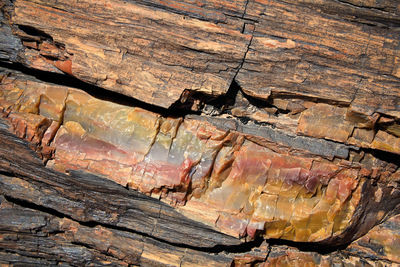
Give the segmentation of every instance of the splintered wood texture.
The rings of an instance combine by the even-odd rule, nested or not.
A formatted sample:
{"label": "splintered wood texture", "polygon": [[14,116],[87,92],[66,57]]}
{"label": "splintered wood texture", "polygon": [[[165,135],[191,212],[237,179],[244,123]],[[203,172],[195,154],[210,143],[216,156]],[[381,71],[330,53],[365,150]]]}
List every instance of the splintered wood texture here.
{"label": "splintered wood texture", "polygon": [[[0,245],[1,249],[0,260],[12,263],[11,252],[26,256],[26,262],[36,262],[29,257],[37,258],[38,264],[48,264],[55,261],[64,262],[74,265],[79,265],[87,263],[103,265],[107,263],[119,265],[140,264],[161,265],[166,264],[191,266],[208,262],[213,265],[227,266],[233,260],[225,256],[192,250],[187,247],[211,248],[217,245],[239,245],[239,240],[214,231],[177,213],[170,207],[154,199],[126,189],[108,180],[92,175],[73,172],[68,176],[45,168],[34,152],[28,148],[28,144],[8,133],[5,125],[1,123],[0,132],[0,195]],[[17,256],[16,263],[24,257]]]}
{"label": "splintered wood texture", "polygon": [[400,214],[389,219],[383,223],[374,227],[369,233],[357,240],[346,249],[352,253],[356,253],[359,255],[364,255],[364,257],[371,257],[378,258],[394,262],[400,264],[400,230],[398,226],[400,225]]}
{"label": "splintered wood texture", "polygon": [[241,33],[244,21],[239,18],[243,16],[245,0],[232,3],[225,1],[209,1],[192,3],[192,1],[171,1],[163,2],[106,0],[102,1],[66,1],[16,1],[15,6],[13,23],[40,30],[50,39],[31,46],[25,53],[30,66],[52,70],[43,61],[50,63],[62,71],[103,87],[159,106],[168,107],[179,99],[184,90],[198,91],[211,95],[220,95],[226,92],[243,59],[251,35]]}
{"label": "splintered wood texture", "polygon": [[0,244],[3,251],[0,252],[0,264],[10,264],[10,266],[47,266],[51,265],[74,266],[92,265],[98,266],[202,266],[206,262],[216,266],[229,266],[232,259],[222,256],[209,254],[191,249],[176,247],[136,233],[95,224],[87,225],[68,218],[52,215],[51,213],[25,207],[15,203],[7,201],[4,197],[0,196]]}
{"label": "splintered wood texture", "polygon": [[399,77],[400,41],[397,32],[391,25],[399,24],[400,6],[392,1],[381,2],[386,8],[382,10],[376,8],[377,1],[263,1],[259,1],[250,1],[245,16],[257,20],[251,43],[243,65],[237,77],[238,82],[246,93],[262,98],[268,98],[269,94],[280,94],[295,97],[310,97],[332,102],[336,102],[348,105],[369,115],[376,111],[399,117]]}
{"label": "splintered wood texture", "polygon": [[[180,98],[184,90],[194,90],[210,95],[218,95],[226,93],[234,77],[247,94],[263,99],[278,95],[299,98],[309,98],[351,106],[355,110],[370,115],[375,112],[399,117],[400,74],[399,63],[399,38],[395,26],[399,24],[399,4],[395,1],[335,1],[331,0],[271,1],[256,0],[246,1],[126,1],[114,0],[92,1],[66,1],[16,0],[10,9],[15,35],[23,40],[24,49],[15,41],[13,54],[19,53],[23,62],[31,67],[57,72],[62,71],[99,86],[128,95],[152,104],[168,107]],[[13,43],[10,38],[6,46]],[[13,56],[11,61],[20,60]],[[8,29],[4,34],[10,35]]]}
{"label": "splintered wood texture", "polygon": [[[95,98],[84,91],[38,81],[26,75],[9,73],[2,78],[0,101],[0,106],[11,125],[10,129],[20,137],[28,139],[47,161],[47,166],[60,171],[81,170],[104,176],[124,186],[128,186],[177,206],[179,211],[191,218],[204,223],[232,236],[253,238],[261,234],[266,238],[280,238],[296,241],[341,244],[357,238],[383,219],[398,203],[399,190],[393,186],[400,178],[396,166],[380,160],[369,154],[365,155],[362,162],[352,160],[348,154],[343,158],[325,158],[304,149],[292,151],[280,143],[286,140],[280,133],[270,132],[263,133],[263,128],[242,125],[229,129],[224,128],[229,120],[222,126],[212,119],[165,117],[138,107],[127,106]],[[317,146],[324,145],[320,140],[307,137],[298,140],[286,138],[293,144],[308,142],[311,147],[315,141]],[[153,234],[168,235],[167,231],[150,226]],[[374,184],[371,177],[380,183]],[[270,139],[265,142],[263,135]],[[120,218],[119,223],[127,221]]]}
{"label": "splintered wood texture", "polygon": [[[7,16],[0,17],[3,22],[0,32],[0,58],[12,62],[21,62],[30,67],[48,71],[69,74],[83,80],[155,105],[166,107],[187,101],[194,91],[205,93],[192,108],[199,109],[203,100],[213,96],[226,94],[234,78],[241,87],[244,95],[252,97],[261,105],[270,105],[270,109],[264,110],[254,106],[245,111],[237,102],[232,110],[232,115],[272,125],[286,132],[344,143],[350,145],[400,154],[399,57],[399,37],[393,26],[399,24],[399,5],[394,1],[258,1],[197,1],[142,1],[128,2],[112,0],[93,3],[89,0],[76,2],[56,1],[31,1],[17,0],[5,9]],[[283,136],[284,143],[297,149],[307,147],[314,151],[319,149],[311,146],[307,139]],[[347,153],[343,147],[336,146],[336,151],[324,155],[346,157]]]}

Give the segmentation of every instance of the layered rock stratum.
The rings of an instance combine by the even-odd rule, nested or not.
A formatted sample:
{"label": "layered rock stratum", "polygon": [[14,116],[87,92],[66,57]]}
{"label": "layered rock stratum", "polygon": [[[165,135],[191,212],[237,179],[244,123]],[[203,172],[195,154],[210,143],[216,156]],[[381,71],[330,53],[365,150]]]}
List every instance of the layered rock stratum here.
{"label": "layered rock stratum", "polygon": [[274,1],[150,1],[88,0],[80,1],[2,0],[1,5],[0,62],[0,185],[0,262],[6,264],[60,265],[292,266],[302,265],[385,266],[400,264],[399,214],[400,196],[400,97],[399,46],[400,5],[395,1]]}

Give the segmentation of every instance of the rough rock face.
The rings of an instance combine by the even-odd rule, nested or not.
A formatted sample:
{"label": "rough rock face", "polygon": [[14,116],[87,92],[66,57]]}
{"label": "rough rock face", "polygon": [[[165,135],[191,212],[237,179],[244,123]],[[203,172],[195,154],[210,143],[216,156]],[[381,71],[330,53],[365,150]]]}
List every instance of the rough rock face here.
{"label": "rough rock face", "polygon": [[[400,142],[399,40],[396,28],[400,20],[400,6],[394,1],[201,1],[39,1],[3,1],[0,34],[0,60],[4,61],[0,76],[0,110],[13,134],[28,141],[48,168],[65,173],[81,171],[97,175],[166,203],[188,218],[206,224],[209,228],[232,237],[230,241],[222,238],[196,252],[197,243],[186,244],[201,265],[207,261],[222,264],[276,266],[299,264],[331,266],[339,262],[347,265],[400,263],[399,252]],[[101,239],[108,235],[116,247],[119,239],[147,246],[149,241],[139,237],[123,237],[107,225],[101,225],[93,231],[89,226],[43,214],[36,219],[54,222],[58,227],[40,231],[62,231],[69,233],[61,238],[96,249],[93,258],[106,261]],[[170,243],[164,250],[172,259],[154,259],[162,244],[131,253],[140,260],[126,261],[130,245],[121,248],[122,254],[109,252],[120,260],[117,264],[184,264],[187,253],[173,249],[173,240],[166,237],[167,230],[152,229],[145,236]],[[13,201],[18,195],[4,191],[4,207],[0,212],[21,214],[22,221],[31,211]],[[245,243],[241,248],[214,250],[220,246],[230,247],[232,240]],[[57,210],[52,206],[31,196],[26,201]],[[1,167],[11,175],[16,168],[5,162]],[[14,189],[16,181],[7,178],[3,184]],[[74,219],[76,211],[62,210]],[[5,220],[6,232],[13,220]],[[103,220],[100,214],[94,221]]]}
{"label": "rough rock face", "polygon": [[131,2],[121,1],[80,1],[72,4],[68,1],[19,1],[14,3],[12,22],[20,26],[22,36],[31,33],[32,27],[40,36],[22,43],[27,47],[22,56],[30,67],[53,71],[57,69],[98,85],[136,98],[149,103],[167,107],[179,99],[184,90],[200,92],[212,95],[218,95],[226,93],[233,78],[237,72],[247,49],[251,35],[241,33],[243,25],[243,14],[246,1],[238,1],[235,5],[218,1],[201,4],[181,3],[153,3],[146,1]]}

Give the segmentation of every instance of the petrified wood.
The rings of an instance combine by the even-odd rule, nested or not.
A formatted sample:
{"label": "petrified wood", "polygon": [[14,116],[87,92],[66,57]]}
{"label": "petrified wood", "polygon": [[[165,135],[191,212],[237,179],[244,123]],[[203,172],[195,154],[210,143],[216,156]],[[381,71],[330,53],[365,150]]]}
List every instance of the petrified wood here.
{"label": "petrified wood", "polygon": [[124,1],[120,0],[80,1],[3,0],[1,4],[0,51],[0,108],[1,115],[0,180],[1,205],[0,262],[15,264],[126,265],[290,265],[383,265],[399,263],[400,145],[399,37],[400,5],[394,1],[312,1]]}
{"label": "petrified wood", "polygon": [[[232,261],[229,257],[191,250],[190,247],[222,251],[224,246],[239,245],[240,241],[214,231],[179,214],[170,207],[154,199],[118,186],[114,183],[96,176],[73,172],[69,176],[46,169],[39,158],[28,148],[28,144],[9,134],[6,124],[0,123],[1,152],[0,197],[0,242],[3,253],[0,260],[7,262],[9,256],[15,253],[27,257],[26,263],[45,264],[60,262],[74,265],[87,264],[103,265],[112,264],[122,265],[135,264],[150,264],[165,263],[191,266],[196,263],[209,262],[213,264],[225,266]],[[25,259],[17,256],[16,263],[23,263]],[[36,262],[28,257],[39,258]]]}

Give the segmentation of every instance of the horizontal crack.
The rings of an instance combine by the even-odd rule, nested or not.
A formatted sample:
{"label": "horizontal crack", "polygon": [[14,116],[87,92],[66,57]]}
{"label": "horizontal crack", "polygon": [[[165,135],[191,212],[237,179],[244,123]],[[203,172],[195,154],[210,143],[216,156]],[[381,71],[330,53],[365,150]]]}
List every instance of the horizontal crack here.
{"label": "horizontal crack", "polygon": [[346,249],[351,243],[351,242],[339,245],[326,245],[318,243],[306,242],[298,242],[280,239],[267,239],[268,244],[272,246],[283,246],[283,245],[296,248],[304,252],[316,252],[323,255],[329,254],[333,252]]}
{"label": "horizontal crack", "polygon": [[174,116],[181,117],[184,110],[173,110],[164,108],[149,104],[131,97],[115,92],[107,90],[103,88],[80,80],[72,76],[44,71],[29,68],[17,63],[12,64],[3,62],[0,61],[0,67],[20,72],[27,75],[32,76],[41,81],[82,90],[94,97],[98,99],[108,101],[125,106],[138,107],[166,116]]}

